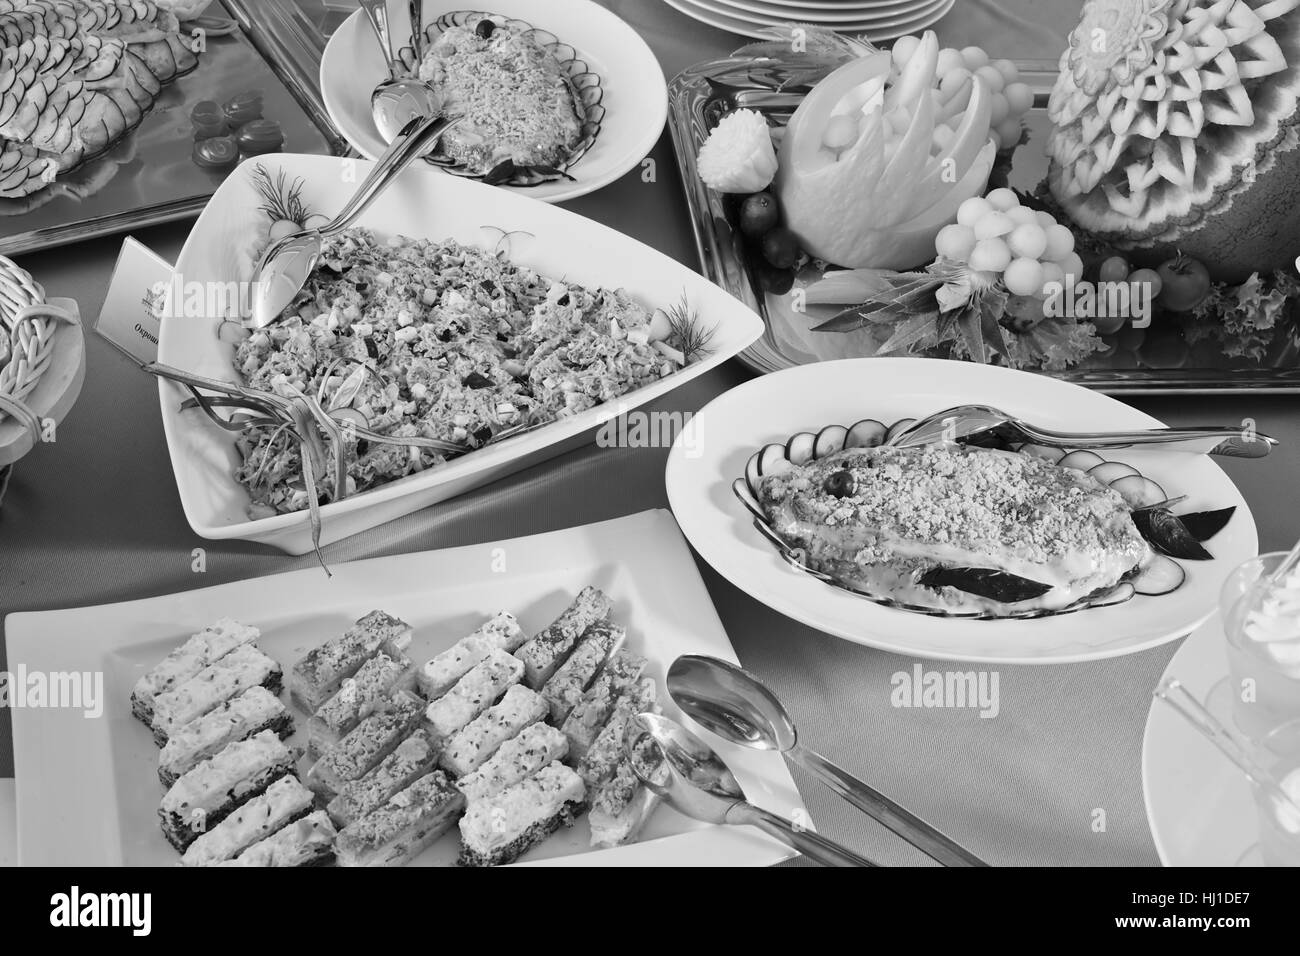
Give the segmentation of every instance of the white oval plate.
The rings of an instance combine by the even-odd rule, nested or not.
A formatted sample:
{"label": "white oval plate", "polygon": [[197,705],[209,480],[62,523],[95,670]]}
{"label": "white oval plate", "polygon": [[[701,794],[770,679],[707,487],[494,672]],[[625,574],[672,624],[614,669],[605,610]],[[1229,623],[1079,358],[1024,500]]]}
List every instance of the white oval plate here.
{"label": "white oval plate", "polygon": [[[641,163],[661,137],[667,116],[667,92],[663,71],[651,50],[633,29],[614,14],[589,0],[496,0],[482,5],[473,0],[426,0],[424,16],[428,24],[447,12],[481,9],[522,20],[546,30],[575,48],[601,80],[606,113],[601,130],[589,151],[568,171],[577,181],[562,180],[530,187],[500,187],[548,202],[561,202],[588,194],[620,178]],[[320,80],[323,101],[329,116],[345,139],[366,158],[375,159],[387,148],[373,122],[369,99],[375,86],[387,77],[382,55],[362,11],[357,11],[334,32],[321,58]],[[408,18],[404,13],[391,19],[398,33],[407,28]]]}
{"label": "white oval plate", "polygon": [[[703,6],[692,0],[664,0],[671,6],[684,14],[710,26],[743,36],[759,39],[771,39],[771,28],[780,23],[772,18],[762,19],[752,15],[743,15],[734,10],[725,14]],[[940,0],[932,8],[920,7],[925,11],[895,25],[883,26],[878,22],[837,22],[834,26],[837,31],[859,34],[872,42],[881,42],[926,29],[944,17],[955,4],[956,0]]]}
{"label": "white oval plate", "polygon": [[[1144,731],[1142,754],[1142,782],[1148,822],[1159,857],[1165,866],[1213,866],[1258,865],[1252,850],[1257,841],[1256,810],[1249,783],[1231,761],[1166,704],[1153,700]],[[1222,622],[1217,613],[1188,637],[1170,661],[1161,679],[1177,677],[1196,699],[1204,701],[1212,688],[1229,674]]]}
{"label": "white oval plate", "polygon": [[669,502],[688,539],[705,560],[741,590],[795,620],[854,642],[916,657],[1011,664],[1056,664],[1100,659],[1141,651],[1187,634],[1214,612],[1221,583],[1233,567],[1257,553],[1256,525],[1243,498],[1222,470],[1207,457],[1152,451],[1107,453],[1107,458],[1130,462],[1173,494],[1190,496],[1180,508],[1189,511],[1237,506],[1229,526],[1206,545],[1216,558],[1208,562],[1180,562],[1188,573],[1183,589],[1162,597],[1137,597],[1122,605],[1030,620],[963,620],[938,618],[885,607],[823,583],[788,566],[760,534],[730,488],[752,453],[768,442],[784,441],[796,433],[873,417],[887,423],[969,403],[990,404],[1048,428],[1078,431],[1159,427],[1162,423],[1105,395],[1047,377],[995,367],[931,359],[867,358],[818,363],[779,372],[750,381],[717,398],[699,413],[671,450],[666,475]]}
{"label": "white oval plate", "polygon": [[[945,0],[909,0],[911,2],[887,6],[871,5],[864,7],[852,4],[840,5],[827,5],[817,12],[801,11],[795,19],[828,26],[833,29],[878,29],[914,22],[920,17],[942,6]],[[762,0],[688,0],[693,5],[702,9],[762,24],[783,24],[791,21],[791,11]]]}
{"label": "white oval plate", "polygon": [[[322,544],[335,541],[501,478],[562,451],[564,445],[625,411],[663,395],[741,351],[762,333],[761,320],[741,303],[687,267],[621,233],[556,206],[431,169],[413,168],[398,179],[358,223],[384,236],[401,235],[490,246],[510,232],[510,259],[547,275],[591,286],[622,288],[647,308],[668,307],[686,297],[714,333],[709,356],[676,373],[610,402],[431,469],[324,506]],[[244,163],[224,181],[192,230],[175,267],[186,288],[222,288],[228,283],[252,278],[252,252],[260,216],[252,172],[260,162],[274,178],[283,172],[289,182],[302,178],[302,200],[309,212],[335,215],[369,170],[368,161],[278,153]],[[238,457],[231,434],[206,420],[200,412],[178,410],[185,393],[169,382],[159,382],[163,421],[183,508],[193,531],[206,538],[258,540],[297,555],[312,549],[306,512],[248,520],[248,492],[232,478]],[[162,363],[225,381],[233,380],[232,347],[217,339],[218,318],[164,318],[158,352]]]}

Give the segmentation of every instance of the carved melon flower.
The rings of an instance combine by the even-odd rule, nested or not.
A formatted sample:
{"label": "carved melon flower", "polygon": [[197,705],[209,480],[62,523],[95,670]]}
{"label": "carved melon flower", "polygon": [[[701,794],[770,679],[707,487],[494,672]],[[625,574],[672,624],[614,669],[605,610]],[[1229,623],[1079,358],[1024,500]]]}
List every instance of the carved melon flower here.
{"label": "carved melon flower", "polygon": [[1288,52],[1298,66],[1295,11],[1300,0],[1087,0],[1080,25],[1074,30],[1048,110],[1055,127],[1047,149],[1053,161],[1052,193],[1078,224],[1093,232],[1149,243],[1174,241],[1179,230],[1243,185],[1242,162],[1254,167],[1257,147],[1277,138],[1280,123],[1296,111],[1295,85],[1267,79],[1288,70]]}
{"label": "carved melon flower", "polygon": [[1129,83],[1139,70],[1151,65],[1154,53],[1154,43],[1166,35],[1169,26],[1168,13],[1172,0],[1098,0],[1085,6],[1081,21],[1072,35],[1068,59],[1070,70],[1078,87],[1091,96],[1113,81],[1116,85]]}

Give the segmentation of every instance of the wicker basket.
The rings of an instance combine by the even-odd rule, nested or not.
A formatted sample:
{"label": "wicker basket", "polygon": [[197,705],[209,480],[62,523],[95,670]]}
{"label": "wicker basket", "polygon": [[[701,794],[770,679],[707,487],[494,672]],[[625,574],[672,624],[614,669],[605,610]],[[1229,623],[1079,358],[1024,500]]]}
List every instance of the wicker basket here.
{"label": "wicker basket", "polygon": [[0,470],[5,468],[43,439],[46,420],[59,420],[78,395],[84,375],[84,342],[75,303],[65,300],[49,303],[41,286],[23,268],[0,256]]}

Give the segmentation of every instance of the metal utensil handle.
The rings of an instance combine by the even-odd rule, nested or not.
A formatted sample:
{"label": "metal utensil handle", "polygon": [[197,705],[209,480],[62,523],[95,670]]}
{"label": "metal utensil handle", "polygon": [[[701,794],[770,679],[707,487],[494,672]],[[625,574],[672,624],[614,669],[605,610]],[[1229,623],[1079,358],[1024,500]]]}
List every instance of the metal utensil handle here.
{"label": "metal utensil handle", "polygon": [[897,804],[860,779],[849,773],[818,753],[800,745],[787,754],[800,765],[814,774],[841,797],[932,858],[946,866],[979,867],[989,865],[934,827]]}
{"label": "metal utensil handle", "polygon": [[427,153],[447,129],[457,121],[441,116],[414,118],[398,135],[376,163],[357,191],[334,220],[319,231],[325,236],[341,232],[354,222],[392,182],[414,161]]}
{"label": "metal utensil handle", "polygon": [[1269,772],[1256,761],[1251,744],[1237,733],[1225,726],[1175,678],[1170,677],[1161,681],[1154,693],[1155,697],[1172,707],[1242,770],[1251,782],[1267,791],[1274,800],[1300,814],[1300,807],[1281,787]]}
{"label": "metal utensil handle", "polygon": [[1203,454],[1216,454],[1229,457],[1256,458],[1267,456],[1277,442],[1268,436],[1238,427],[1178,428],[1139,430],[1124,432],[1070,433],[1037,428],[1018,421],[1017,427],[1037,444],[1074,449],[1090,449],[1097,448],[1114,449],[1145,445],[1157,445],[1172,451],[1185,450]]}
{"label": "metal utensil handle", "polygon": [[401,74],[392,41],[391,31],[389,25],[387,4],[385,0],[360,0],[360,5],[366,14],[369,21],[381,46],[387,68],[392,79],[397,79]]}
{"label": "metal utensil handle", "polygon": [[727,823],[752,825],[823,866],[843,867],[874,867],[876,864],[835,842],[812,831],[796,827],[781,817],[743,801],[734,805],[727,815]]}
{"label": "metal utensil handle", "polygon": [[408,7],[411,30],[411,45],[417,66],[423,61],[424,19],[424,0],[409,0]]}

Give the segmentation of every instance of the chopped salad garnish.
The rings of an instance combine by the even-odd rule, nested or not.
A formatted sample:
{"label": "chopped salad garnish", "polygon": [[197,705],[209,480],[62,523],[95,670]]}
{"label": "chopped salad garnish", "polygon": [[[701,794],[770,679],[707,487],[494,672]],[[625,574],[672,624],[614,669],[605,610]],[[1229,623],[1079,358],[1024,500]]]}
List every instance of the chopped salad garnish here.
{"label": "chopped salad garnish", "polygon": [[[591,289],[551,279],[495,253],[449,241],[380,239],[367,230],[356,229],[326,240],[319,268],[281,321],[248,337],[238,347],[235,361],[242,383],[287,397],[312,396],[343,425],[347,495],[444,463],[447,457],[427,447],[382,443],[348,434],[347,421],[392,438],[427,437],[478,449],[502,433],[571,416],[624,395],[682,368],[689,359],[663,340],[672,332],[622,290]],[[334,487],[333,462],[318,484],[304,480],[301,446],[285,428],[246,431],[237,441],[242,460],[236,476],[251,492],[253,518],[308,508],[308,487]]]}

